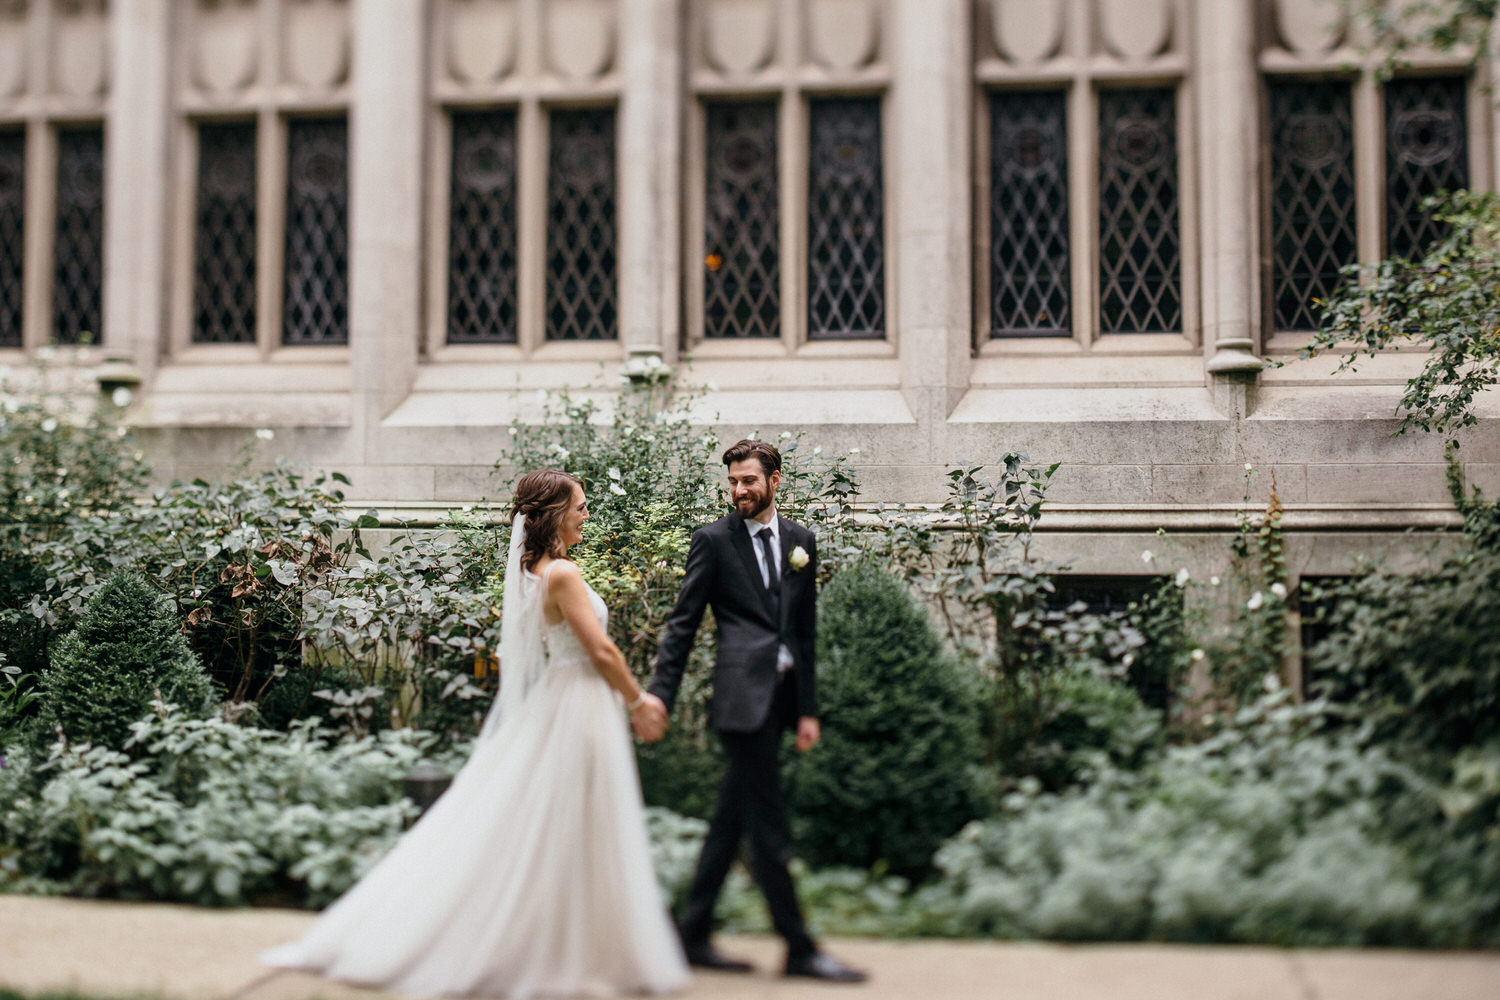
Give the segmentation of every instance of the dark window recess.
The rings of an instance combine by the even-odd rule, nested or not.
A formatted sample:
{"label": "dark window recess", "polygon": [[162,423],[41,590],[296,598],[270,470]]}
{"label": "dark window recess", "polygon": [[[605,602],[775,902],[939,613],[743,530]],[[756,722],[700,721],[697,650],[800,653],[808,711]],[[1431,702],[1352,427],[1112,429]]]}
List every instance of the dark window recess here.
{"label": "dark window recess", "polygon": [[613,109],[553,110],[550,125],[546,253],[546,337],[550,340],[614,340],[618,335],[615,149],[615,113]]}
{"label": "dark window recess", "polygon": [[990,253],[991,337],[1071,336],[1069,225],[1065,96],[1059,92],[998,92],[990,96]]}
{"label": "dark window recess", "polygon": [[347,121],[343,119],[293,119],[288,127],[288,170],[282,339],[286,345],[344,344],[348,343],[348,216]]}
{"label": "dark window recess", "polygon": [[256,131],[254,122],[200,124],[194,242],[193,341],[200,343],[254,343],[256,339],[257,207]]}
{"label": "dark window recess", "polygon": [[1421,208],[1422,199],[1441,190],[1453,190],[1468,187],[1465,79],[1459,78],[1394,79],[1385,88],[1386,122],[1386,209],[1388,254],[1411,257],[1446,234],[1446,229]]}
{"label": "dark window recess", "polygon": [[1274,330],[1311,331],[1320,327],[1320,307],[1315,300],[1327,300],[1340,284],[1340,269],[1357,260],[1351,87],[1346,83],[1287,82],[1270,85],[1272,296]]}
{"label": "dark window recess", "polygon": [[1177,332],[1182,329],[1181,266],[1175,91],[1168,89],[1106,90],[1099,94],[1099,226],[1100,328],[1103,333],[1144,333]]}
{"label": "dark window recess", "polygon": [[66,128],[59,131],[52,296],[52,322],[54,339],[60,344],[99,343],[102,324],[103,213],[104,183],[104,137],[102,127]]}
{"label": "dark window recess", "polygon": [[708,338],[775,338],[780,335],[779,256],[779,205],[777,123],[775,102],[737,103],[710,104],[706,109],[706,157],[704,247],[704,335]]}
{"label": "dark window recess", "polygon": [[25,134],[19,130],[0,132],[0,347],[18,347],[22,346],[24,243],[25,167]]}
{"label": "dark window recess", "polygon": [[840,98],[813,101],[810,106],[810,168],[808,198],[809,252],[808,275],[808,339],[877,339],[885,336],[883,244],[884,235],[880,105],[879,98]]}
{"label": "dark window recess", "polygon": [[452,160],[450,184],[447,342],[452,343],[517,343],[517,146],[515,113],[510,111],[455,112],[452,117]]}
{"label": "dark window recess", "polygon": [[[1055,612],[1072,610],[1102,616],[1116,616],[1128,620],[1138,613],[1142,602],[1160,591],[1172,605],[1164,610],[1167,614],[1182,615],[1181,591],[1171,588],[1161,589],[1165,578],[1154,576],[1066,576],[1054,576],[1055,591],[1047,602],[1048,609]],[[1170,649],[1156,649],[1146,646],[1135,651],[1126,678],[1145,704],[1164,711],[1173,699],[1171,661],[1175,653]]]}

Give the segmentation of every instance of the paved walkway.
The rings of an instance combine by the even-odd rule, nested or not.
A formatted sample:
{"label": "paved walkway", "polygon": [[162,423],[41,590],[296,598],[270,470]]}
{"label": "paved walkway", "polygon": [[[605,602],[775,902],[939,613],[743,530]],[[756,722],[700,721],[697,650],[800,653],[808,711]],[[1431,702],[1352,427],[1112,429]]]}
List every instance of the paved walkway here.
{"label": "paved walkway", "polygon": [[[724,940],[724,950],[756,960],[762,971],[752,976],[698,975],[683,1000],[809,1000],[847,994],[853,1000],[968,1000],[1483,1000],[1500,1000],[1500,954],[1369,951],[1287,951],[1270,949],[1148,945],[1072,946],[1035,943],[836,941],[828,949],[873,973],[868,986],[850,987],[782,980],[775,972],[781,949],[773,938],[745,937]],[[262,949],[296,936],[312,917],[306,912],[257,909],[215,910],[178,906],[0,896],[0,984],[28,992],[66,987],[102,997],[153,995],[174,1000],[381,1000],[386,994],[330,983],[315,977],[263,971],[254,958]]]}

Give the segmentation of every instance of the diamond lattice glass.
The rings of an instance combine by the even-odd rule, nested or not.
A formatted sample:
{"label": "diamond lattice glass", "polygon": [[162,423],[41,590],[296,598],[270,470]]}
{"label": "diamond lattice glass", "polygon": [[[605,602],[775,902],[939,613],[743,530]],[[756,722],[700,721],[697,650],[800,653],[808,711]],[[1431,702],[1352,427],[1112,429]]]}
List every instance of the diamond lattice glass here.
{"label": "diamond lattice glass", "polygon": [[447,339],[448,343],[515,343],[517,339],[517,225],[516,202],[517,164],[516,116],[513,111],[483,111],[453,113],[449,224],[449,273]]}
{"label": "diamond lattice glass", "polygon": [[815,100],[810,105],[808,339],[882,338],[885,334],[883,245],[884,233],[880,105],[879,98],[840,98]]}
{"label": "diamond lattice glass", "polygon": [[53,337],[59,344],[99,343],[102,323],[102,308],[104,139],[102,126],[62,129],[58,134],[56,218],[52,296]]}
{"label": "diamond lattice glass", "polygon": [[1465,79],[1440,77],[1393,80],[1386,87],[1386,193],[1387,253],[1410,257],[1446,234],[1446,229],[1421,208],[1422,199],[1441,190],[1455,190],[1468,186]]}
{"label": "diamond lattice glass", "polygon": [[710,104],[706,110],[704,336],[710,338],[774,338],[780,336],[779,257],[779,204],[776,103],[768,102]]}
{"label": "diamond lattice glass", "polygon": [[1099,224],[1100,330],[1105,333],[1177,332],[1181,330],[1180,247],[1175,91],[1168,89],[1103,90],[1099,97]]}
{"label": "diamond lattice glass", "polygon": [[252,122],[200,124],[195,221],[193,327],[192,340],[202,343],[255,343],[256,334],[257,203],[256,198],[256,125]]}
{"label": "diamond lattice glass", "polygon": [[288,167],[282,340],[287,345],[342,344],[348,343],[348,218],[347,121],[343,119],[293,119],[288,126]]}
{"label": "diamond lattice glass", "polygon": [[1044,92],[997,92],[990,96],[991,210],[990,276],[991,280],[991,337],[1071,335],[1069,226],[1067,176],[1066,107],[1064,93]]}
{"label": "diamond lattice glass", "polygon": [[0,132],[0,347],[18,347],[22,345],[25,181],[25,139],[22,130]]}
{"label": "diamond lattice glass", "polygon": [[551,115],[549,152],[546,299],[546,337],[550,340],[611,340],[617,338],[617,267],[615,170],[615,114],[613,109],[554,110]]}

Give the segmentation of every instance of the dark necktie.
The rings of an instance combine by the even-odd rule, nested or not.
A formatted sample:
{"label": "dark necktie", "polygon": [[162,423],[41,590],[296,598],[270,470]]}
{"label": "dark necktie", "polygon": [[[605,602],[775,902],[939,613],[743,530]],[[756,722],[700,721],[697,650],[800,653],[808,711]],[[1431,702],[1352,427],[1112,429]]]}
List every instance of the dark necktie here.
{"label": "dark necktie", "polygon": [[768,528],[762,528],[757,536],[762,546],[765,565],[764,579],[768,581],[767,588],[773,599],[779,599],[779,576],[772,549],[772,540],[773,532]]}

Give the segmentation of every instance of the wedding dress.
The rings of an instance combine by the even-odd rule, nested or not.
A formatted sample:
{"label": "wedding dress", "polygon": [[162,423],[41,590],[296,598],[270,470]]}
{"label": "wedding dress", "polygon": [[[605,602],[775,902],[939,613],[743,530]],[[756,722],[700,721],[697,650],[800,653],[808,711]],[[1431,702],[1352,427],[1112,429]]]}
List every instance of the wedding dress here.
{"label": "wedding dress", "polygon": [[[649,854],[638,774],[619,695],[594,667],[567,622],[548,627],[540,615],[545,579],[519,569],[519,551],[524,525],[518,516],[510,553],[502,631],[502,687],[470,758],[438,801],[355,886],[328,908],[299,940],[264,953],[263,963],[412,994],[524,997],[663,993],[685,987],[689,976],[678,939],[660,897]],[[608,618],[604,602],[589,588],[590,602],[602,626]]]}

